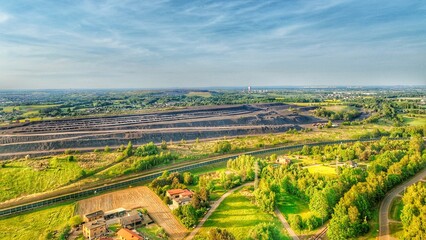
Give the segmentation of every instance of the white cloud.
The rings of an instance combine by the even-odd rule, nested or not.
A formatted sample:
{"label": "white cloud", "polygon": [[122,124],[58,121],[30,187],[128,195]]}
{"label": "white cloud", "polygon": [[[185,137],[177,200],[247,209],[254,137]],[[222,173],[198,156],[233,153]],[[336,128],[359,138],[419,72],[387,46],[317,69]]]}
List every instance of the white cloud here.
{"label": "white cloud", "polygon": [[7,21],[11,18],[10,15],[9,15],[5,13],[0,12],[0,24],[5,22]]}

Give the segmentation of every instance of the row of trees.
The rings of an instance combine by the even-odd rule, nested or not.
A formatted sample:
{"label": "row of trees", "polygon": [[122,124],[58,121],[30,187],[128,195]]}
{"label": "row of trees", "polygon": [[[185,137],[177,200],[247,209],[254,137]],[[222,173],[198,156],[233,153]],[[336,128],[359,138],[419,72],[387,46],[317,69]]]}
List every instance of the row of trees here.
{"label": "row of trees", "polygon": [[365,181],[360,181],[347,192],[344,195],[336,206],[330,222],[328,236],[331,240],[336,239],[346,239],[356,237],[365,233],[369,230],[368,220],[372,218],[372,212],[388,190],[413,175],[426,166],[426,154],[423,150],[425,145],[420,136],[412,138],[409,144],[401,144],[399,149],[393,150],[389,150],[377,156],[377,160],[373,163],[376,165],[368,170],[368,175]]}
{"label": "row of trees", "polygon": [[321,146],[313,146],[313,147],[306,145],[299,151],[295,153],[298,154],[308,156],[312,156],[315,160],[322,161],[333,161],[337,159],[341,162],[352,160],[368,161],[368,160],[372,161],[376,159],[375,155],[380,154],[386,151],[400,148],[400,144],[404,144],[404,141],[399,141],[391,140],[387,137],[382,137],[380,141],[376,141],[371,143],[367,142],[360,142],[340,144],[329,145]]}
{"label": "row of trees", "polygon": [[404,206],[401,212],[401,219],[403,227],[404,232],[403,239],[426,239],[426,183],[422,182],[413,185],[408,188],[403,197],[402,200]]}
{"label": "row of trees", "polygon": [[360,116],[361,112],[357,109],[353,107],[348,107],[343,109],[339,111],[333,111],[325,109],[320,107],[315,110],[315,115],[317,116],[326,118],[330,120],[341,120],[350,121]]}

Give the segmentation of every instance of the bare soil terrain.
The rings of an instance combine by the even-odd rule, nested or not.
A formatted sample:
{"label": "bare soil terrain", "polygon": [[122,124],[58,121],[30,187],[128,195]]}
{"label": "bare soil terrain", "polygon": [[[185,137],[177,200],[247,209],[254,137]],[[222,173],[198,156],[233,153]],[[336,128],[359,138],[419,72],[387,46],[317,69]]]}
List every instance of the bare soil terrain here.
{"label": "bare soil terrain", "polygon": [[52,150],[65,149],[88,149],[102,148],[106,146],[118,146],[131,141],[135,144],[144,144],[151,141],[157,143],[164,141],[180,141],[181,139],[190,140],[231,136],[284,132],[291,128],[296,129],[302,129],[301,125],[324,121],[314,117],[310,113],[311,107],[301,107],[279,103],[269,104],[237,105],[228,106],[196,107],[187,109],[145,114],[118,116],[75,119],[54,120],[27,123],[19,126],[11,126],[0,128],[0,159],[22,156],[23,153],[34,152],[41,154],[49,154]]}
{"label": "bare soil terrain", "polygon": [[87,199],[79,201],[77,207],[77,214],[83,215],[98,210],[107,211],[122,207],[129,210],[136,208],[145,208],[153,220],[162,227],[172,239],[182,239],[186,236],[187,232],[186,228],[177,220],[170,210],[153,191],[146,187],[137,187],[105,194]]}

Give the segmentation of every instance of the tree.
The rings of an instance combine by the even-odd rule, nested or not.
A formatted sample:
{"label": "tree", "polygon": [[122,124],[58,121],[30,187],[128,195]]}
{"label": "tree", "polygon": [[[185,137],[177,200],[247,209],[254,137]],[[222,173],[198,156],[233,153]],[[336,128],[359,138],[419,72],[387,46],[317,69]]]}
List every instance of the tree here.
{"label": "tree", "polygon": [[184,172],[183,175],[183,183],[187,185],[189,185],[193,184],[193,177],[191,173],[189,172]]}
{"label": "tree", "polygon": [[293,214],[295,215],[290,215],[289,220],[289,222],[292,228],[296,229],[294,230],[299,230],[303,229],[303,222],[301,216],[297,214]]}
{"label": "tree", "polygon": [[277,227],[277,226],[272,223],[268,223],[264,222],[257,225],[249,232],[249,237],[250,239],[259,240],[277,240],[284,239],[284,238]]}
{"label": "tree", "polygon": [[72,227],[76,227],[80,225],[83,221],[82,217],[80,215],[76,215],[72,217],[71,217],[69,221],[69,223]]}
{"label": "tree", "polygon": [[167,143],[164,139],[161,144],[161,148],[162,150],[166,150],[167,148]]}
{"label": "tree", "polygon": [[200,195],[199,197],[198,193],[194,193],[191,200],[191,203],[194,208],[197,209],[201,208],[201,204]]}
{"label": "tree", "polygon": [[167,205],[173,204],[172,203],[172,202],[169,197],[165,195],[163,198],[163,202]]}
{"label": "tree", "polygon": [[225,153],[230,152],[231,148],[231,143],[227,141],[221,141],[216,143],[213,149],[213,152],[218,153]]}
{"label": "tree", "polygon": [[200,199],[205,202],[208,202],[210,197],[209,195],[209,191],[205,188],[200,188],[199,193]]}
{"label": "tree", "polygon": [[214,228],[209,231],[208,239],[211,240],[235,240],[235,239],[234,235],[229,232],[226,229]]}
{"label": "tree", "polygon": [[123,153],[126,157],[129,157],[133,155],[133,146],[131,141],[129,141],[127,146]]}
{"label": "tree", "polygon": [[104,151],[105,153],[109,153],[111,150],[109,146],[107,146],[109,145],[105,146]]}
{"label": "tree", "polygon": [[159,227],[156,231],[156,235],[161,238],[166,239],[167,237],[167,235],[165,231],[162,227]]}
{"label": "tree", "polygon": [[406,192],[402,198],[404,206],[401,213],[401,219],[403,226],[404,232],[403,239],[425,239],[426,237],[426,183],[420,182],[407,188]]}
{"label": "tree", "polygon": [[301,151],[301,154],[304,155],[310,155],[311,150],[309,146],[308,145],[304,145]]}
{"label": "tree", "polygon": [[138,156],[142,157],[155,155],[159,153],[158,147],[152,142],[149,143],[141,146],[140,146],[136,149],[135,154],[137,156]]}
{"label": "tree", "polygon": [[424,147],[424,141],[420,135],[415,135],[417,136],[412,137],[410,141],[410,150],[421,153],[423,151]]}
{"label": "tree", "polygon": [[324,219],[326,219],[328,216],[330,207],[327,200],[327,196],[321,191],[316,191],[312,197],[309,204],[309,209],[316,214],[319,218]]}

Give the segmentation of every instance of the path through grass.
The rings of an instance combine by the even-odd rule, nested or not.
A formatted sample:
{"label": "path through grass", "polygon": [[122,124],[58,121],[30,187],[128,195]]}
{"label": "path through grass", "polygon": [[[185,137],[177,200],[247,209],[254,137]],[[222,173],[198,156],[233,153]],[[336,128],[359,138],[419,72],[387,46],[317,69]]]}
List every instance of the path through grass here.
{"label": "path through grass", "polygon": [[264,222],[271,222],[277,225],[281,229],[283,229],[283,234],[286,235],[286,233],[278,219],[273,215],[263,212],[249,200],[246,196],[242,195],[245,188],[232,194],[224,200],[216,210],[205,223],[200,231],[200,235],[207,235],[209,230],[213,228],[222,228],[231,232],[238,239],[246,239],[250,230],[258,224]]}

